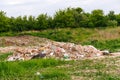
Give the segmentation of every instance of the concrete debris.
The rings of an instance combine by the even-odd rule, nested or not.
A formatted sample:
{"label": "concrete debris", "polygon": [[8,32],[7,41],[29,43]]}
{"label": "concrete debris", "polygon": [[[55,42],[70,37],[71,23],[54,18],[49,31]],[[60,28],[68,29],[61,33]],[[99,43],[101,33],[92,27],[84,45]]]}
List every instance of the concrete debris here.
{"label": "concrete debris", "polygon": [[[13,55],[8,56],[7,61],[11,61],[22,60],[28,60],[38,58],[50,58],[63,59],[76,60],[81,59],[87,57],[98,57],[104,54],[103,53],[103,52],[99,50],[98,50],[94,47],[90,45],[83,46],[81,45],[77,45],[73,43],[56,42],[55,42],[48,42],[48,43],[38,47],[26,48],[19,48],[15,49],[14,53],[13,54]],[[104,52],[105,54],[105,51]]]}

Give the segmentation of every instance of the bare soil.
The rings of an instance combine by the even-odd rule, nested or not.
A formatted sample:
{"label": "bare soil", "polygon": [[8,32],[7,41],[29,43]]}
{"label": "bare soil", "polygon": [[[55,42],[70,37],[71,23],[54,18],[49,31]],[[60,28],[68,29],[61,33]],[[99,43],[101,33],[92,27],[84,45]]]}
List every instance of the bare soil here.
{"label": "bare soil", "polygon": [[30,48],[38,46],[41,46],[49,42],[50,40],[51,42],[51,40],[43,38],[36,37],[32,36],[16,36],[14,37],[0,37],[0,53],[3,53],[12,52],[16,49],[21,48],[21,49],[24,48]]}

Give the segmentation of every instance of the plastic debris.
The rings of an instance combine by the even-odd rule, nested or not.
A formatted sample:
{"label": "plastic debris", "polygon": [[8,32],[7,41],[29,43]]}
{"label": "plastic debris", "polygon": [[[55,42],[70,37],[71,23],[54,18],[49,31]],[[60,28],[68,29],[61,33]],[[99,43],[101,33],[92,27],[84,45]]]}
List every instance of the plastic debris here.
{"label": "plastic debris", "polygon": [[69,57],[69,56],[66,52],[64,55],[64,59],[68,59]]}
{"label": "plastic debris", "polygon": [[[34,47],[30,48],[26,48],[24,49],[18,48],[15,50],[14,51],[13,55],[11,55],[6,59],[9,61],[24,60],[28,60],[36,58],[49,58],[64,59],[76,60],[81,59],[87,57],[98,57],[102,55],[103,55],[103,51],[101,51],[95,48],[94,46],[88,45],[85,46],[79,45],[72,43],[56,42],[48,42],[48,43],[41,46],[39,46],[32,48]],[[104,53],[106,52],[108,51],[104,51]]]}
{"label": "plastic debris", "polygon": [[103,55],[109,55],[111,53],[107,50],[103,50],[105,51],[102,51]]}

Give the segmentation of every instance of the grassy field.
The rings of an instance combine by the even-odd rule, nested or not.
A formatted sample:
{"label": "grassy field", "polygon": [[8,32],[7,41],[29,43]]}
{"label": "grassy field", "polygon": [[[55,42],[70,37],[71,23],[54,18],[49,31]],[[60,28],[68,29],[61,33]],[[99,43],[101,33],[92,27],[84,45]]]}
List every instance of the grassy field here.
{"label": "grassy field", "polygon": [[29,35],[41,37],[46,38],[57,41],[66,42],[72,42],[77,44],[88,45],[92,45],[96,47],[101,50],[107,50],[105,49],[112,51],[110,52],[120,51],[120,27],[116,27],[112,28],[113,27],[109,28],[91,28],[93,29],[85,28],[66,28],[53,30],[49,29],[51,30],[35,31],[28,31],[16,33],[11,32],[5,33],[1,33],[0,36],[12,36],[25,35]]}
{"label": "grassy field", "polygon": [[1,57],[5,57],[3,58],[2,59],[0,58],[0,80],[120,80],[120,57],[112,58],[108,56],[106,58],[100,59],[85,59],[77,61],[64,61],[52,59],[36,59],[28,61],[9,62],[4,61],[5,58],[7,57],[5,56],[11,54],[10,53],[1,55],[0,56]]}
{"label": "grassy field", "polygon": [[[22,61],[8,62],[4,59],[6,59],[8,55],[13,54],[11,53],[7,53],[5,54],[1,53],[0,56],[0,80],[120,80],[120,57],[116,57],[112,58],[113,57],[106,56],[106,58],[94,59],[84,59],[76,61],[69,61],[50,59],[35,59],[28,61]],[[77,28],[73,29],[69,28],[52,30],[36,31],[28,31],[16,33],[11,32],[5,33],[1,33],[0,36],[12,36],[29,35],[41,37],[46,38],[57,41],[72,42],[76,43],[77,44],[88,45],[92,45],[98,48],[99,49],[104,50],[106,49],[111,51],[112,52],[120,51],[120,27],[116,27],[114,28],[95,28],[91,29],[87,28]]]}

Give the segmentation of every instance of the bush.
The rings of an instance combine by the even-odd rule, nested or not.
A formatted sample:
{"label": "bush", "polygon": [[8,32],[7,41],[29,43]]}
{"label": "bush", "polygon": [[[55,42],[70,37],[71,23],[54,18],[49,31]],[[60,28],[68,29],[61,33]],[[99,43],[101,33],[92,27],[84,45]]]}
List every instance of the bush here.
{"label": "bush", "polygon": [[111,26],[114,27],[118,25],[116,24],[118,24],[116,20],[110,20],[107,22],[107,26]]}

